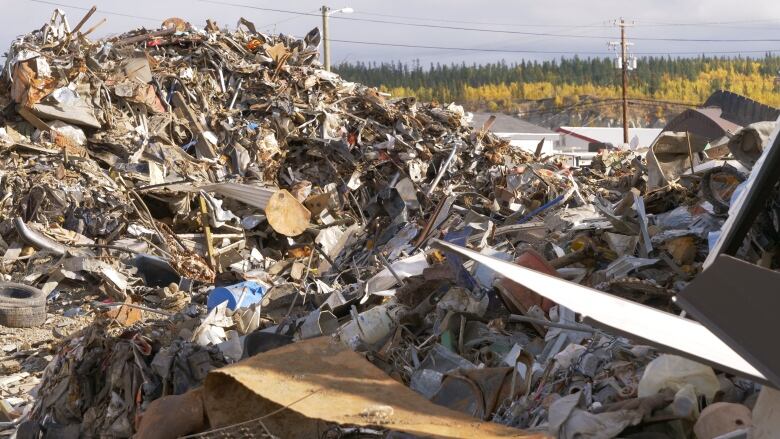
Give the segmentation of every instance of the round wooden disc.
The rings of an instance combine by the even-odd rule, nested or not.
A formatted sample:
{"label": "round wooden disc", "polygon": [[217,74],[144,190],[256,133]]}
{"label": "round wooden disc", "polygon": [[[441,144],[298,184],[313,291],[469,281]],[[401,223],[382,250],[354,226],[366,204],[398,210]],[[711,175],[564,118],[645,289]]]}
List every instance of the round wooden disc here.
{"label": "round wooden disc", "polygon": [[299,235],[304,232],[309,225],[311,214],[293,195],[286,190],[282,189],[271,196],[265,210],[266,216],[271,227],[277,232],[290,237]]}

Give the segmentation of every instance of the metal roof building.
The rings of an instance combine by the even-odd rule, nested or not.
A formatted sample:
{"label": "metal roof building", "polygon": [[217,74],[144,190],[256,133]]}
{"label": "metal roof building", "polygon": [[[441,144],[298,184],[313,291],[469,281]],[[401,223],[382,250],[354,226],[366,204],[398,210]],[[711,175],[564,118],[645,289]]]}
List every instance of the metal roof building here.
{"label": "metal roof building", "polygon": [[[603,144],[608,143],[617,146],[623,144],[623,132],[622,127],[578,127],[562,126],[556,131],[561,134],[559,150],[564,152],[587,151],[590,144]],[[636,147],[649,147],[660,133],[663,129],[649,128],[629,128],[629,144]]]}

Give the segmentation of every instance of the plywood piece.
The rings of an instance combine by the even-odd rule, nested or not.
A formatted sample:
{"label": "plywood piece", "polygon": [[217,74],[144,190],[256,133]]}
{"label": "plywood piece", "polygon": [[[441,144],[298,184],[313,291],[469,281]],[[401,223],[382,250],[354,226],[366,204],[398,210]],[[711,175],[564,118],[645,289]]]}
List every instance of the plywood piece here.
{"label": "plywood piece", "polygon": [[435,404],[392,378],[364,358],[330,337],[319,337],[291,344],[262,353],[233,365],[212,371],[206,379],[204,401],[211,428],[217,428],[263,417],[263,423],[276,435],[283,437],[319,437],[316,427],[322,428],[323,422],[343,425],[376,426],[428,438],[501,438],[505,437],[544,438],[548,436],[476,419],[459,412]]}

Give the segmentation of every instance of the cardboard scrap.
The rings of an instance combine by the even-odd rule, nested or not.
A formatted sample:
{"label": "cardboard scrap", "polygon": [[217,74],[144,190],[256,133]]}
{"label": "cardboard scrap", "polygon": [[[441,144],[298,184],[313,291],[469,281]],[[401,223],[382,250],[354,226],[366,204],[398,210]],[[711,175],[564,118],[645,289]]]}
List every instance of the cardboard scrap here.
{"label": "cardboard scrap", "polygon": [[270,430],[282,437],[317,437],[318,420],[343,425],[371,426],[380,425],[384,428],[426,437],[445,438],[498,438],[507,437],[546,438],[544,434],[532,433],[489,422],[484,422],[435,404],[391,378],[360,355],[329,337],[319,337],[288,345],[260,354],[238,363],[210,372],[206,380],[204,400],[208,419],[213,429],[263,417],[262,421]]}

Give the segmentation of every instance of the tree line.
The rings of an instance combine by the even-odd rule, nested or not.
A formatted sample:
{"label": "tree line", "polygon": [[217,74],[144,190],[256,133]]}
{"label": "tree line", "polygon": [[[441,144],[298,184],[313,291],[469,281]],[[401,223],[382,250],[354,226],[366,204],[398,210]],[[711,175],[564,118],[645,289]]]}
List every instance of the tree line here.
{"label": "tree line", "polygon": [[[552,97],[559,106],[574,100],[583,95],[606,98],[619,96],[621,80],[613,58],[583,58],[575,57],[546,61],[499,62],[484,64],[431,64],[425,67],[419,62],[345,63],[335,66],[334,70],[348,80],[375,86],[396,96],[414,95],[423,100],[455,101],[473,109],[486,108],[492,110],[517,111],[523,103]],[[638,59],[636,69],[629,73],[629,93],[630,97],[697,103],[702,103],[713,90],[726,89],[742,94],[769,105],[780,106],[780,90],[777,79],[780,68],[780,56],[768,54],[761,58],[699,56],[694,58],[646,57]]]}

